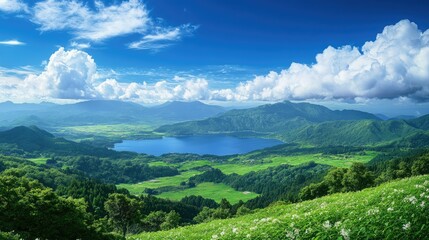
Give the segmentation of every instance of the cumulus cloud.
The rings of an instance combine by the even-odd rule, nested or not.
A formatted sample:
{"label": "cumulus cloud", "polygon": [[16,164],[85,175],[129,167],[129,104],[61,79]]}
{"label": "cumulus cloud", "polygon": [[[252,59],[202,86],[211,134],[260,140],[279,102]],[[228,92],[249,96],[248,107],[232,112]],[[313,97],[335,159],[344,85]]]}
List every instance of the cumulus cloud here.
{"label": "cumulus cloud", "polygon": [[[128,83],[118,82],[116,79],[110,78],[100,81],[100,76],[97,72],[97,67],[93,58],[88,54],[81,50],[71,50],[67,51],[63,48],[59,48],[56,52],[52,54],[43,71],[38,74],[26,71],[22,71],[0,68],[0,100],[29,101],[33,101],[37,99],[49,100],[68,99],[105,99],[128,100],[143,102],[156,102],[172,100],[194,100],[209,99],[209,93],[208,81],[204,79],[193,79],[185,80],[179,83],[172,83],[165,81],[160,81],[153,84],[147,84],[146,82],[136,83],[137,82]],[[16,75],[26,75],[23,79]]]}
{"label": "cumulus cloud", "polygon": [[[39,74],[19,71],[14,70],[0,69],[0,91],[4,100],[25,101],[33,101],[37,99],[86,99],[97,98],[98,94],[95,90],[93,85],[95,81],[96,65],[91,56],[84,52],[77,50],[65,51],[64,48],[61,48],[53,53],[43,71]],[[20,76],[27,73],[25,77]]]}
{"label": "cumulus cloud", "polygon": [[429,101],[429,29],[424,32],[419,30],[416,24],[407,20],[403,20],[394,25],[386,26],[374,41],[367,41],[360,50],[356,47],[346,46],[336,48],[329,46],[321,53],[316,55],[316,63],[311,65],[292,63],[290,67],[279,72],[271,72],[264,76],[259,76],[252,80],[240,84],[234,89],[225,89],[212,91],[212,98],[223,100],[267,100],[274,101],[288,99],[295,100],[318,99],[340,99],[349,100],[372,99],[390,99],[404,97],[420,101]]}
{"label": "cumulus cloud", "polygon": [[394,25],[386,26],[374,41],[368,41],[360,48],[349,46],[336,48],[329,46],[321,53],[317,54],[315,64],[309,65],[297,63],[292,63],[290,67],[279,72],[270,72],[264,76],[258,76],[233,88],[211,89],[207,80],[203,77],[186,77],[174,76],[169,79],[149,84],[145,81],[128,83],[118,81],[115,74],[100,74],[92,57],[82,50],[73,50],[67,51],[61,48],[52,55],[41,74],[30,74],[22,80],[9,74],[13,73],[0,68],[0,93],[1,97],[22,98],[81,99],[110,99],[129,100],[139,102],[158,102],[170,100],[183,100],[264,101],[297,100],[340,100],[348,102],[363,102],[380,99],[402,99],[425,102],[429,102],[429,29],[423,32],[418,29],[417,25],[407,20],[403,20]]}
{"label": "cumulus cloud", "polygon": [[8,12],[12,13],[13,12],[19,12],[23,11],[27,12],[28,10],[28,6],[23,2],[19,0],[0,0],[0,11]]}
{"label": "cumulus cloud", "polygon": [[14,46],[25,45],[25,43],[17,40],[7,40],[3,41],[0,41],[0,45],[7,45]]}

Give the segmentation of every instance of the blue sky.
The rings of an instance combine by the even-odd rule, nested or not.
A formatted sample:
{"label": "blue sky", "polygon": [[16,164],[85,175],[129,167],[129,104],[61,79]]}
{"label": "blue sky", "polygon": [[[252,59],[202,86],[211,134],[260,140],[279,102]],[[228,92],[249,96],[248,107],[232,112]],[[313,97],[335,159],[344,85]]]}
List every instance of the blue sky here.
{"label": "blue sky", "polygon": [[1,0],[0,8],[0,99],[21,102],[84,100],[89,99],[118,99],[146,103],[154,103],[172,100],[200,100],[221,103],[271,102],[285,100],[324,102],[331,106],[377,110],[381,108],[403,109],[400,113],[419,114],[428,113],[429,87],[429,22],[427,1],[321,1],[189,0],[175,1],[167,0],[87,1],[39,0],[33,1]]}

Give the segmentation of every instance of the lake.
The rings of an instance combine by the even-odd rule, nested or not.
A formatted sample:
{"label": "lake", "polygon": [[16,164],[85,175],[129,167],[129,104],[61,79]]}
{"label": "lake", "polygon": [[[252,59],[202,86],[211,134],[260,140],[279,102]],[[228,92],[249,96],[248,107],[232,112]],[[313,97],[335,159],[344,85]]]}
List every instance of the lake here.
{"label": "lake", "polygon": [[203,136],[169,137],[165,137],[158,139],[132,140],[124,140],[123,142],[115,144],[113,149],[117,151],[129,151],[148,154],[158,156],[168,153],[193,153],[203,155],[201,154],[223,155],[240,154],[281,144],[284,142],[274,139],[252,138],[243,138],[221,135],[205,135]]}

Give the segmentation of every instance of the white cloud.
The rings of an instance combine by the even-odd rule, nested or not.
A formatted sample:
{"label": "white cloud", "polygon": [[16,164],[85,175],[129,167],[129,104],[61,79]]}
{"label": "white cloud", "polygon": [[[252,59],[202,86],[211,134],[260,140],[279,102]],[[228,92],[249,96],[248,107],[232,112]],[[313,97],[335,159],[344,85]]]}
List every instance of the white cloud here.
{"label": "white cloud", "polygon": [[33,11],[32,21],[40,25],[41,31],[60,30],[71,30],[76,37],[82,39],[86,39],[94,41],[101,41],[109,38],[132,33],[139,33],[146,30],[147,25],[150,20],[146,9],[143,3],[138,0],[131,0],[122,2],[117,5],[106,6],[100,1],[96,1],[96,10],[94,11],[81,2],[75,0],[69,1],[62,0],[58,1],[52,0],[46,0],[35,4]]}
{"label": "white cloud", "polygon": [[[189,35],[198,27],[188,24],[184,24],[178,27],[168,27],[155,22],[150,16],[145,4],[140,0],[129,0],[116,3],[116,1],[110,5],[106,5],[101,1],[95,1],[95,7],[91,7],[82,0],[44,0],[36,2],[29,13],[29,17],[32,22],[38,24],[41,31],[66,31],[74,35],[74,40],[85,40],[91,42],[100,42],[115,37],[136,34],[140,40],[128,44],[129,48],[155,50],[167,47],[180,40],[184,36]],[[73,40],[72,45],[78,49],[83,49],[91,47],[91,43],[80,43]]]}
{"label": "white cloud", "polygon": [[6,40],[4,41],[0,41],[0,45],[10,45],[12,46],[25,45],[25,43],[17,40]]}
{"label": "white cloud", "polygon": [[86,49],[91,47],[91,44],[89,43],[81,43],[73,41],[74,42],[71,42],[70,46],[77,49]]}
{"label": "white cloud", "polygon": [[[346,46],[338,48],[328,47],[321,53],[316,55],[316,63],[312,65],[292,63],[290,67],[279,72],[271,72],[264,76],[258,76],[233,88],[211,89],[208,82],[204,77],[173,75],[168,79],[149,84],[143,81],[128,83],[121,82],[113,78],[121,76],[112,71],[98,72],[93,58],[85,52],[80,50],[66,51],[62,48],[53,53],[41,74],[30,74],[21,81],[15,70],[7,70],[0,68],[0,93],[2,98],[21,99],[40,98],[63,99],[89,99],[93,98],[118,99],[150,103],[171,100],[273,101],[289,100],[338,100],[364,103],[379,99],[401,99],[425,102],[429,102],[429,30],[421,32],[415,24],[407,20],[403,20],[394,25],[388,26],[372,41],[366,42],[361,48]],[[154,70],[162,73],[164,69]]]}
{"label": "white cloud", "polygon": [[7,86],[4,85],[0,87],[4,94],[10,97],[10,100],[21,101],[26,100],[33,101],[36,99],[83,99],[96,98],[97,94],[93,86],[96,69],[96,65],[91,56],[84,52],[76,50],[66,51],[62,48],[53,53],[44,69],[40,74],[30,73],[23,79],[15,76],[16,71],[11,71],[3,70],[3,78],[2,82],[7,83]]}
{"label": "white cloud", "polygon": [[280,72],[271,72],[265,76],[259,76],[252,80],[240,84],[234,89],[228,89],[216,90],[211,93],[213,99],[246,101],[244,100],[262,100],[275,101],[287,99],[295,100],[318,99],[336,99],[351,100],[374,99],[390,99],[403,97],[421,101],[429,101],[429,29],[424,32],[419,30],[416,24],[405,19],[395,24],[384,28],[383,32],[377,35],[376,39],[365,43],[361,50],[355,47],[347,46],[336,48],[330,46],[316,56],[316,64],[310,65],[292,63],[290,67]]}
{"label": "white cloud", "polygon": [[0,11],[9,12],[15,12],[28,11],[28,6],[23,2],[19,0],[0,0]]}
{"label": "white cloud", "polygon": [[153,34],[149,34],[145,36],[139,41],[133,42],[129,44],[129,48],[136,49],[159,49],[164,48],[170,46],[173,42],[181,40],[184,36],[188,36],[192,34],[198,27],[193,25],[187,24],[181,25],[183,26],[172,28],[163,28],[159,27],[155,30]]}

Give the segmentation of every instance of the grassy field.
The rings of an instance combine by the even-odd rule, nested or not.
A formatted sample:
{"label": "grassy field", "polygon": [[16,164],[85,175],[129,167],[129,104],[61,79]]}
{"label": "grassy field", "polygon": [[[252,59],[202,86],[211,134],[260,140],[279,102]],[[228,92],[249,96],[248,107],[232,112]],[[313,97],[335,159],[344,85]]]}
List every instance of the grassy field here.
{"label": "grassy field", "polygon": [[71,140],[78,141],[94,141],[97,139],[110,139],[116,141],[127,139],[136,139],[153,138],[161,135],[153,133],[153,129],[155,129],[158,125],[145,124],[110,124],[73,126],[63,127],[57,128],[51,131],[56,135],[61,136]]}
{"label": "grassy field", "polygon": [[199,195],[205,198],[210,198],[218,202],[223,198],[225,198],[232,204],[236,203],[240,200],[246,201],[250,199],[255,198],[259,194],[248,192],[241,192],[237,191],[230,187],[224,184],[210,183],[202,183],[193,188],[189,188],[181,191],[171,192],[166,192],[156,196],[173,200],[179,200],[186,196],[195,195]]}
{"label": "grassy field", "polygon": [[223,220],[218,220],[206,223],[174,229],[173,230],[150,233],[144,233],[127,238],[129,239],[140,240],[149,239],[153,240],[160,239],[271,239],[395,239],[426,239],[429,232],[429,204],[427,204],[429,196],[429,175],[400,180],[358,192],[336,194],[305,202],[287,205],[280,203],[245,216]]}
{"label": "grassy field", "polygon": [[[246,160],[246,162],[219,163],[215,163],[207,160],[187,161],[182,163],[170,164],[161,161],[151,162],[148,164],[151,166],[172,166],[177,168],[181,171],[180,175],[169,177],[164,177],[134,184],[119,184],[118,187],[127,189],[133,194],[137,195],[142,194],[145,188],[150,188],[155,189],[159,187],[172,186],[179,186],[181,182],[186,181],[192,176],[202,173],[198,171],[189,169],[206,165],[220,169],[223,173],[228,174],[236,173],[242,175],[254,171],[258,171],[284,164],[297,165],[311,161],[322,164],[331,165],[337,167],[349,167],[352,162],[367,162],[376,156],[378,152],[368,151],[363,154],[355,154],[351,155],[339,154],[335,155],[309,154],[290,156],[277,156],[264,158],[262,163],[259,162],[254,164],[250,164],[251,154],[242,156],[240,160]],[[158,196],[167,197],[174,199],[180,199],[190,194],[206,196],[213,199],[217,196],[216,191],[219,190],[217,185],[203,185],[205,189],[199,187],[176,192],[167,192]],[[231,192],[225,191],[223,196],[228,199],[236,199],[235,191],[233,189]],[[211,193],[206,195],[206,192]],[[216,197],[219,199],[222,197]]]}
{"label": "grassy field", "polygon": [[145,188],[155,188],[167,186],[178,186],[181,182],[186,181],[191,177],[195,175],[202,173],[198,171],[185,171],[178,175],[169,177],[163,177],[151,180],[138,183],[134,184],[118,184],[117,187],[122,188],[124,188],[130,191],[130,193],[135,195],[139,195],[143,192]]}
{"label": "grassy field", "polygon": [[35,163],[39,165],[46,164],[46,161],[50,158],[41,157],[39,158],[31,158],[26,160],[28,160]]}
{"label": "grassy field", "polygon": [[311,154],[307,154],[292,156],[282,156],[268,157],[264,159],[264,163],[259,164],[243,164],[239,163],[225,164],[213,164],[212,166],[219,169],[226,174],[236,173],[242,175],[252,171],[258,171],[277,166],[284,164],[297,165],[311,161],[321,164],[325,164],[337,167],[348,167],[354,162],[359,162],[364,163],[369,161],[379,153],[371,151],[367,151],[364,155],[346,155],[342,154],[334,155]]}

